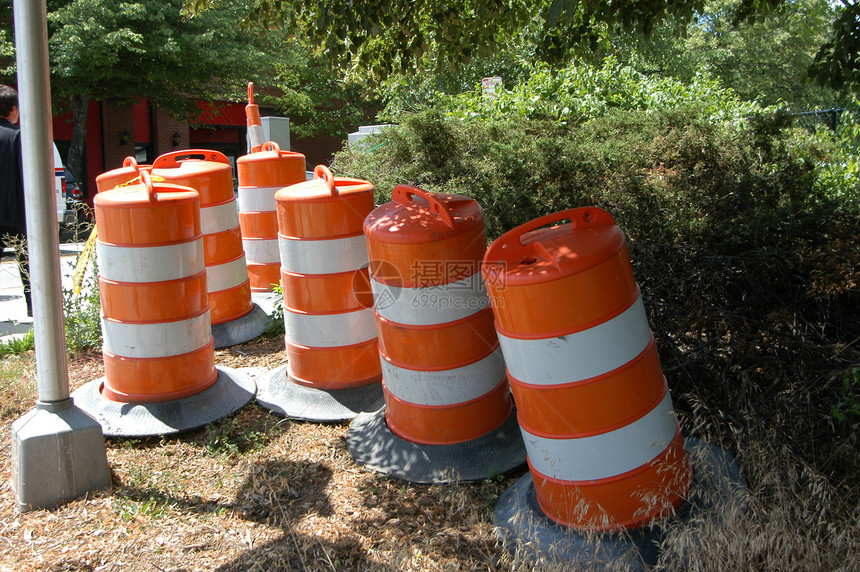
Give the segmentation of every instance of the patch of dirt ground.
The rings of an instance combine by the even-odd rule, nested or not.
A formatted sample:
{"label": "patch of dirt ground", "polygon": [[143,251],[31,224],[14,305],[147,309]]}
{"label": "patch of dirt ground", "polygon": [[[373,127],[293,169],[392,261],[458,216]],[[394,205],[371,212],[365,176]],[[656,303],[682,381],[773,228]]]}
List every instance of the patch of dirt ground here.
{"label": "patch of dirt ground", "polygon": [[[329,569],[346,570],[491,570],[515,566],[511,556],[492,533],[492,508],[499,495],[522,473],[477,484],[423,486],[406,483],[363,469],[352,461],[344,445],[348,424],[317,424],[290,421],[271,414],[252,403],[233,416],[196,431],[173,437],[107,441],[107,454],[113,477],[113,491],[94,493],[51,510],[18,513],[10,484],[10,425],[33,405],[31,400],[3,417],[0,483],[0,570],[168,571]],[[216,352],[218,366],[276,368],[287,361],[282,339],[267,339]],[[101,354],[86,354],[69,361],[71,390],[104,374]]]}

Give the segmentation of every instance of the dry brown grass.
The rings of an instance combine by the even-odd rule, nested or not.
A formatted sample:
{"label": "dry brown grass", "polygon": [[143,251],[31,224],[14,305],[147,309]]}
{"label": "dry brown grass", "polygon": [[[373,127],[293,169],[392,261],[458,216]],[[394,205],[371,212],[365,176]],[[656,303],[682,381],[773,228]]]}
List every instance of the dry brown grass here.
{"label": "dry brown grass", "polygon": [[860,404],[860,384],[846,382],[860,366],[860,242],[855,229],[821,226],[818,236],[799,237],[776,248],[754,249],[731,257],[675,246],[634,248],[638,276],[644,277],[642,288],[684,433],[717,443],[735,453],[750,487],[746,504],[726,507],[722,522],[695,522],[680,526],[670,523],[661,564],[666,569],[713,570],[852,570],[860,560],[860,415],[847,410]]}
{"label": "dry brown grass", "polygon": [[659,567],[669,570],[713,571],[780,570],[855,570],[860,559],[860,539],[857,510],[852,514],[845,512],[847,505],[824,475],[817,473],[786,450],[779,451],[766,444],[750,445],[743,456],[744,466],[759,468],[742,502],[736,501],[721,505],[719,522],[705,517],[682,522],[669,520]]}
{"label": "dry brown grass", "polygon": [[0,409],[0,420],[14,419],[20,416],[35,400],[38,393],[33,361],[34,357],[31,352],[20,355],[12,355],[4,357],[0,362]]}
{"label": "dry brown grass", "polygon": [[[107,450],[114,481],[114,491],[95,493],[52,510],[17,513],[9,483],[9,427],[12,421],[30,408],[36,392],[3,393],[12,410],[3,419],[2,467],[0,486],[0,570],[111,570],[146,571],[169,570],[397,570],[498,569],[511,560],[493,535],[491,517],[493,503],[506,486],[505,479],[473,485],[413,486],[363,469],[353,463],[345,447],[346,424],[324,425],[292,422],[272,415],[252,404],[230,418],[179,437],[108,441]],[[231,367],[254,366],[274,367],[285,360],[281,340],[262,340],[219,352],[218,362]],[[103,374],[100,355],[83,355],[70,366],[72,389]],[[32,355],[20,358],[31,377],[33,373]]]}
{"label": "dry brown grass", "polygon": [[[263,570],[561,570],[569,568],[548,558],[534,563],[525,549],[511,554],[493,533],[492,506],[520,473],[475,484],[425,486],[408,484],[367,471],[353,463],[345,447],[346,424],[323,425],[282,420],[252,404],[228,419],[175,438],[108,441],[108,459],[114,475],[114,490],[67,503],[57,509],[18,514],[9,485],[9,425],[32,406],[35,390],[32,355],[5,359],[0,366],[0,429],[3,433],[0,475],[0,570],[122,570],[126,571]],[[665,535],[658,570],[852,570],[860,560],[860,463],[857,414],[835,419],[832,408],[851,401],[841,380],[860,363],[860,296],[857,277],[860,244],[832,241],[839,253],[817,246],[806,252],[754,252],[728,257],[686,251],[679,247],[631,249],[684,433],[723,446],[736,454],[749,486],[746,496],[720,504],[719,518],[667,519],[659,527]],[[256,341],[217,353],[217,363],[227,366],[273,368],[285,362],[282,339]],[[72,388],[102,375],[101,356],[87,353],[70,361]],[[624,563],[613,562],[610,569],[624,569]]]}

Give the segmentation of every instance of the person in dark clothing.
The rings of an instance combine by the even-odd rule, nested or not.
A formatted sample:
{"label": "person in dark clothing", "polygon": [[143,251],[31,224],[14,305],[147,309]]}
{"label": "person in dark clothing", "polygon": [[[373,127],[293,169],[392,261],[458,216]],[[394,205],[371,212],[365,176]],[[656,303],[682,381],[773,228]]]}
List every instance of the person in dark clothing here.
{"label": "person in dark clothing", "polygon": [[26,227],[20,133],[17,123],[19,115],[17,91],[7,86],[0,86],[0,251],[7,246],[14,247],[16,251],[20,274],[23,285],[28,317],[32,315],[32,305],[30,287],[28,258],[25,241],[26,237]]}

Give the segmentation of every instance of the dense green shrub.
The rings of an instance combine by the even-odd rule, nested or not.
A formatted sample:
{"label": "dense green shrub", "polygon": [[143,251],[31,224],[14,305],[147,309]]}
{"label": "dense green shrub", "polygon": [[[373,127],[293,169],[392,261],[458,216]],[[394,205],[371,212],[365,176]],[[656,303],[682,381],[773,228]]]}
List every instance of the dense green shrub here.
{"label": "dense green shrub", "polygon": [[387,121],[399,122],[416,109],[417,104],[443,109],[446,117],[477,120],[510,120],[521,119],[551,121],[566,125],[576,125],[604,115],[614,109],[642,110],[651,109],[669,109],[695,102],[700,105],[700,110],[709,121],[727,123],[760,111],[760,105],[740,99],[732,90],[721,86],[718,80],[703,72],[696,74],[688,84],[667,76],[641,73],[609,56],[599,67],[575,60],[560,70],[537,62],[521,68],[508,89],[499,89],[493,98],[483,97],[479,88],[452,95],[446,90],[423,89],[418,100],[413,93],[408,97],[399,89],[392,94],[381,117]]}
{"label": "dense green shrub", "polygon": [[832,198],[839,213],[860,211],[860,110],[856,105],[841,114],[840,121],[835,134],[826,129],[817,130],[814,138],[817,146],[825,151],[821,159],[816,185],[819,191],[826,196]]}
{"label": "dense green shrub", "polygon": [[336,157],[336,167],[347,173],[367,178],[376,184],[382,202],[397,182],[475,197],[484,208],[490,238],[537,216],[576,206],[597,205],[610,211],[633,240],[692,241],[715,251],[732,252],[813,234],[822,220],[831,221],[834,216],[856,218],[860,208],[860,137],[856,114],[847,113],[838,134],[793,129],[793,117],[779,108],[766,108],[744,100],[703,73],[684,84],[672,78],[642,74],[608,57],[600,67],[577,62],[556,70],[537,64],[520,69],[519,81],[493,98],[482,97],[478,89],[454,96],[423,91],[422,102],[433,107],[412,114],[395,95],[384,117],[401,125],[378,137],[365,154],[345,152]]}
{"label": "dense green shrub", "polygon": [[336,168],[376,183],[380,201],[386,200],[395,184],[408,183],[434,191],[464,194],[475,198],[484,208],[490,238],[538,216],[568,208],[590,205],[600,206],[612,213],[631,238],[665,242],[695,241],[715,250],[729,252],[778,242],[787,225],[802,233],[807,221],[824,212],[833,212],[841,195],[856,194],[857,181],[842,181],[855,189],[834,194],[822,183],[836,145],[790,129],[791,117],[781,111],[762,110],[756,115],[730,121],[715,121],[711,103],[686,102],[659,109],[611,109],[591,120],[573,127],[554,121],[507,121],[451,119],[441,110],[430,110],[406,117],[401,125],[385,132],[377,141],[386,143],[366,153],[345,151],[336,157]]}
{"label": "dense green shrub", "polygon": [[[576,206],[595,205],[608,210],[627,234],[635,274],[684,434],[726,447],[735,454],[750,485],[750,502],[744,505],[743,519],[725,527],[725,537],[709,532],[690,536],[716,542],[708,549],[677,548],[693,567],[729,560],[728,553],[751,559],[735,568],[780,568],[782,554],[839,555],[843,549],[826,547],[833,529],[850,530],[855,543],[857,510],[860,505],[857,398],[855,373],[860,363],[860,241],[860,184],[856,123],[847,119],[838,133],[795,129],[792,116],[777,109],[750,109],[736,115],[718,112],[713,100],[692,100],[635,108],[612,106],[574,124],[555,117],[500,119],[458,116],[447,105],[403,117],[400,125],[376,136],[365,152],[344,151],[336,157],[336,171],[367,179],[377,185],[379,203],[387,200],[398,182],[474,197],[484,208],[489,239],[541,215]],[[785,523],[785,532],[763,534],[777,523]],[[790,536],[795,547],[786,552],[783,542]]]}

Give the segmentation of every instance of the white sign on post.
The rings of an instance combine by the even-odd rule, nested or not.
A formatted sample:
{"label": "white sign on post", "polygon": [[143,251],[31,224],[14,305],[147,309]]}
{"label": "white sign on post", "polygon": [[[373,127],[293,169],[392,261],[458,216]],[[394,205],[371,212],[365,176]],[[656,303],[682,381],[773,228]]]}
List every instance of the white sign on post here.
{"label": "white sign on post", "polygon": [[502,77],[495,77],[487,77],[482,79],[482,93],[484,97],[494,97],[496,93],[496,86],[502,86]]}

